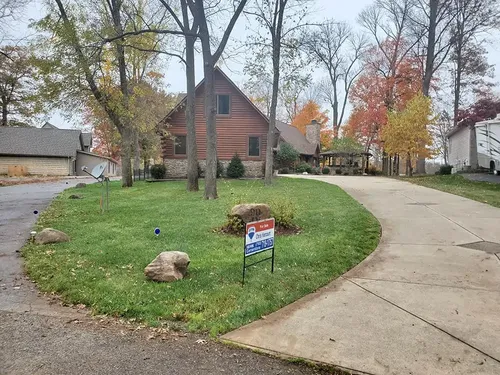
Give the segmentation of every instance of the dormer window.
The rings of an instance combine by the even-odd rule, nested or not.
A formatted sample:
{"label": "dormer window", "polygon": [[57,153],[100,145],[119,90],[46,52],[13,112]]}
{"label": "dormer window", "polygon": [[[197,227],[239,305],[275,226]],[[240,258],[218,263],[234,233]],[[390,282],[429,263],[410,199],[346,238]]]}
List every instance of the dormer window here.
{"label": "dormer window", "polygon": [[218,94],[217,97],[217,115],[226,115],[226,116],[230,114],[230,95],[228,94]]}

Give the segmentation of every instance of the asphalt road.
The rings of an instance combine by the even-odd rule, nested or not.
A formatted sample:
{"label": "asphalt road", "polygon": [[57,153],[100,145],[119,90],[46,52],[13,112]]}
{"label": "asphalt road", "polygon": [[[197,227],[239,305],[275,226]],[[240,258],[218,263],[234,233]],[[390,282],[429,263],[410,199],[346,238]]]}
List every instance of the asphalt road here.
{"label": "asphalt road", "polygon": [[34,284],[22,274],[22,262],[18,252],[29,236],[30,230],[36,219],[35,210],[42,211],[59,192],[83,180],[65,180],[49,183],[0,187],[0,374],[159,374],[178,375],[202,373],[206,375],[219,374],[310,374],[326,373],[318,370],[224,345],[202,336],[172,332],[159,333],[148,329],[139,329],[135,326],[128,326],[115,320],[90,318],[85,311],[62,306],[55,300],[39,294]]}

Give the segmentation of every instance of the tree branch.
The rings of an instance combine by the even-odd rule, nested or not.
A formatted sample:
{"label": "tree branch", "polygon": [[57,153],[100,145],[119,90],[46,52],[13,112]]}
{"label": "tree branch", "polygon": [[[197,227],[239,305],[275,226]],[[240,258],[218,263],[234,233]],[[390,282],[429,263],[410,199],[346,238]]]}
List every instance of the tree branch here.
{"label": "tree branch", "polygon": [[241,0],[227,27],[216,51],[213,55],[213,62],[216,63],[220,57],[228,41],[233,28],[236,22],[243,10],[248,0]]}

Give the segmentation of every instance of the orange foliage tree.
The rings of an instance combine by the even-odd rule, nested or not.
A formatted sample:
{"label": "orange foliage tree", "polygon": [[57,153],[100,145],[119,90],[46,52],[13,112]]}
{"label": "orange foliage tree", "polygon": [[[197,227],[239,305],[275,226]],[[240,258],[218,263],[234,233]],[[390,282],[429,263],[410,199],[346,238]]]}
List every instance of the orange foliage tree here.
{"label": "orange foliage tree", "polygon": [[[364,145],[366,151],[369,151],[373,144],[379,144],[380,140],[379,136],[382,129],[387,123],[388,114],[390,113],[404,110],[408,102],[418,93],[422,91],[422,67],[417,58],[407,57],[396,60],[392,66],[387,66],[387,62],[380,49],[374,48],[368,55],[369,57],[365,63],[365,68],[364,72],[355,83],[350,94],[350,100],[353,107],[350,118],[344,130],[344,135],[355,139]],[[390,48],[390,44],[386,43],[385,47]]]}
{"label": "orange foliage tree", "polygon": [[331,128],[323,128],[322,130],[321,128],[320,136],[321,150],[328,150],[330,147],[332,143],[335,138],[335,131]]}
{"label": "orange foliage tree", "polygon": [[312,100],[308,100],[293,119],[291,125],[295,127],[301,131],[305,136],[306,130],[306,125],[310,124],[312,120],[316,120],[321,126],[321,143],[323,148],[323,139],[326,143],[325,146],[331,142],[327,142],[329,134],[324,132],[328,130],[326,126],[329,120],[328,111],[321,111],[319,104]]}

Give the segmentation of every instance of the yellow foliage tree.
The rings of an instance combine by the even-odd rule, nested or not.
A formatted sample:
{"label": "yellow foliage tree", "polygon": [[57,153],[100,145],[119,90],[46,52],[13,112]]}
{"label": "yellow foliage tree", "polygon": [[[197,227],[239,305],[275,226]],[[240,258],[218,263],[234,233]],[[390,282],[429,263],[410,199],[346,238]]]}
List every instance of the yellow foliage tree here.
{"label": "yellow foliage tree", "polygon": [[418,92],[407,104],[405,109],[401,111],[389,113],[387,125],[382,128],[381,137],[384,143],[384,149],[390,156],[399,155],[406,158],[407,166],[407,174],[412,175],[413,163],[419,158],[425,158],[431,156],[430,146],[432,146],[432,137],[427,127],[434,122],[433,116],[431,99]]}
{"label": "yellow foliage tree", "polygon": [[328,115],[328,111],[321,112],[320,107],[317,103],[312,100],[308,100],[293,119],[291,125],[297,128],[305,135],[306,129],[306,125],[310,124],[312,120],[316,120],[320,124],[322,129],[325,127],[329,120]]}

